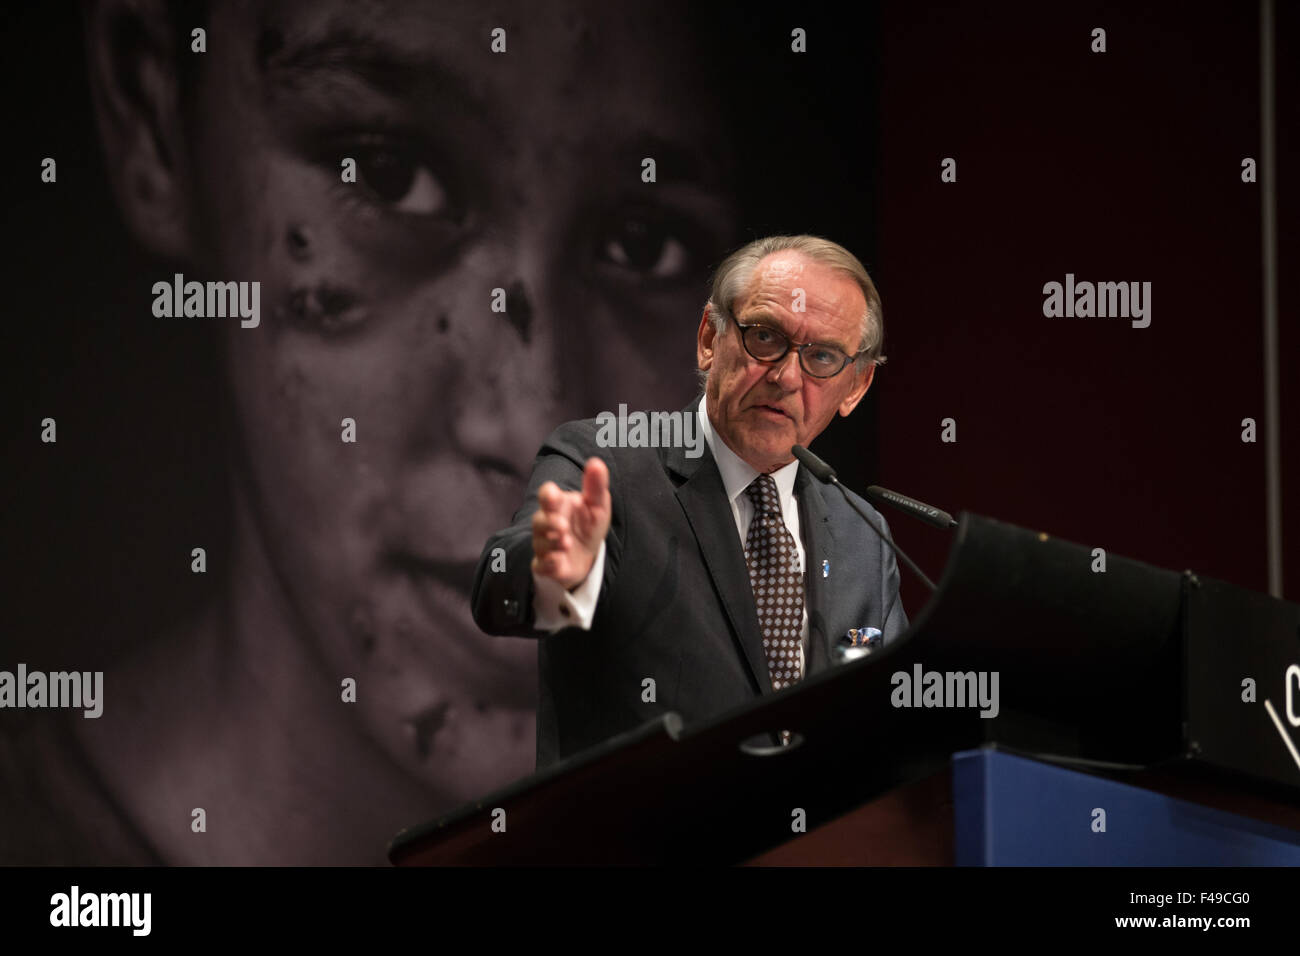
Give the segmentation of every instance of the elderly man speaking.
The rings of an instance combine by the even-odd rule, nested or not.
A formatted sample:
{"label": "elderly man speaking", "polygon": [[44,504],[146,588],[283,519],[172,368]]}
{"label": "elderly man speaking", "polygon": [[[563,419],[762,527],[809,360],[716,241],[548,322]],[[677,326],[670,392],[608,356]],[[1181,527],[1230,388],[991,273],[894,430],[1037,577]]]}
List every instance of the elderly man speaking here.
{"label": "elderly man speaking", "polygon": [[[537,755],[539,769],[672,710],[689,725],[788,686],[830,665],[831,644],[854,629],[878,628],[887,643],[906,628],[893,553],[839,495],[827,495],[790,449],[811,443],[837,414],[848,416],[866,393],[883,358],[882,306],[872,281],[856,256],[837,244],[814,236],[775,236],[751,242],[720,264],[697,332],[697,360],[705,391],[683,413],[697,418],[707,449],[693,458],[679,442],[612,447],[595,419],[563,424],[548,437],[535,461],[525,502],[509,527],[489,539],[479,560],[472,600],[475,620],[486,633],[539,638],[540,686]],[[854,499],[888,531],[884,519],[859,497]]]}

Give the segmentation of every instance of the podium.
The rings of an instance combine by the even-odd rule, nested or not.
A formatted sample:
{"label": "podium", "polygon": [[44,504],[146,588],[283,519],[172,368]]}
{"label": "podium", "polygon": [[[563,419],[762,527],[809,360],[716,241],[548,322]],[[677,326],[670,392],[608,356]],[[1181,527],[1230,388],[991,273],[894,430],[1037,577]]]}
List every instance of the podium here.
{"label": "podium", "polygon": [[[1158,863],[1298,862],[1300,819],[1300,607],[1189,572],[1173,572],[1114,555],[1099,565],[1090,548],[964,512],[939,586],[904,635],[882,648],[691,727],[671,712],[394,838],[388,856],[396,865],[739,864],[973,864],[1026,862],[1026,845],[1040,851],[1034,863]],[[1176,813],[1216,830],[1217,838],[1191,842],[1155,825]],[[1038,822],[1031,845],[1010,838],[1017,815]],[[794,732],[790,747],[771,746],[772,734],[785,728]],[[1049,802],[1037,818],[1022,809],[1040,797]],[[973,837],[972,822],[990,825],[1002,826]],[[1007,818],[994,812],[1021,806]]]}

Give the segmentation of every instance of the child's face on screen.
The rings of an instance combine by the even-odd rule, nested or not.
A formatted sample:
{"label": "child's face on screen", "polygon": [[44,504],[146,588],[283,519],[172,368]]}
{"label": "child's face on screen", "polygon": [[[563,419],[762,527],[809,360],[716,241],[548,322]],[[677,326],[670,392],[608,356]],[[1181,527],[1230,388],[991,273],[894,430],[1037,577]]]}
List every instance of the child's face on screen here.
{"label": "child's face on screen", "polygon": [[[540,442],[559,422],[618,407],[677,409],[693,391],[692,335],[710,268],[734,238],[736,226],[716,105],[693,65],[702,59],[661,4],[634,11],[596,0],[542,6],[519,2],[373,3],[315,1],[214,6],[197,86],[183,123],[188,150],[188,254],[205,279],[261,281],[261,325],[226,330],[227,369],[238,429],[243,532],[258,536],[300,626],[329,672],[358,680],[356,709],[367,732],[408,770],[463,797],[490,783],[507,740],[532,750],[536,647],[532,641],[487,638],[471,622],[467,596],[472,570],[487,536],[511,519]],[[656,160],[658,182],[642,181],[642,159]],[[344,158],[355,159],[356,183],[342,181]],[[505,29],[506,52],[491,51],[496,27]],[[355,421],[355,442],[343,442],[344,418]]]}

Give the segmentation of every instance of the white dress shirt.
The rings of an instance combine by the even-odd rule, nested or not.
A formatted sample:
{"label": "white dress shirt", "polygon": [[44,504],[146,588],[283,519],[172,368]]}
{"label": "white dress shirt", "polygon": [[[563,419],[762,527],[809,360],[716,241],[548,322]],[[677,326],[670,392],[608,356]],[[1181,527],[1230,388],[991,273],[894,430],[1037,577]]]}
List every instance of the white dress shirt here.
{"label": "white dress shirt", "polygon": [[[603,576],[606,545],[602,542],[586,580],[568,592],[555,580],[534,575],[534,609],[536,628],[552,632],[572,626],[589,631],[594,614]],[[706,399],[702,399],[697,410],[698,423],[719,470],[732,512],[739,541],[743,549],[754,510],[752,500],[743,492],[761,474],[736,454],[726,443],[715,435],[706,411]],[[806,570],[805,551],[800,532],[800,517],[794,489],[799,463],[794,461],[771,473],[778,490],[783,519],[795,542],[798,569],[801,573]],[[806,673],[805,658],[809,629],[805,589],[805,601],[802,619],[800,657],[801,673]]]}

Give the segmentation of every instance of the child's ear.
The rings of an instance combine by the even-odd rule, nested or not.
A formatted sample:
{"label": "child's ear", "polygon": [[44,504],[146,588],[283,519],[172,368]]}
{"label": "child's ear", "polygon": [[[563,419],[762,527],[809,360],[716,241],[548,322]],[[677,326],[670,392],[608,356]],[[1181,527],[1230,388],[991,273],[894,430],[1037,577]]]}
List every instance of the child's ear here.
{"label": "child's ear", "polygon": [[188,50],[177,50],[178,38],[164,0],[89,0],[84,9],[88,70],[93,109],[103,145],[111,188],[129,228],[141,243],[160,256],[178,260],[188,258],[192,240],[189,223],[186,157],[179,114],[178,56],[188,55]]}

